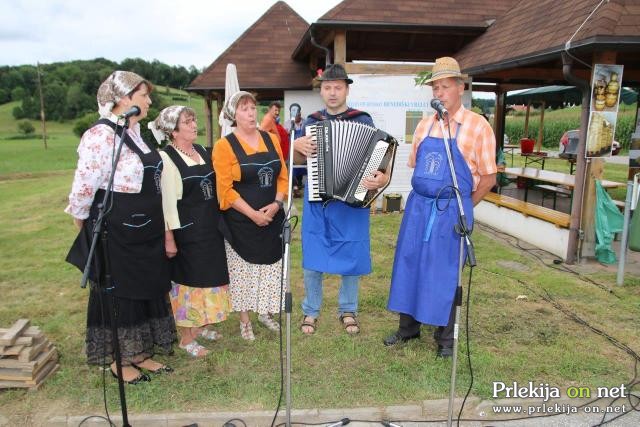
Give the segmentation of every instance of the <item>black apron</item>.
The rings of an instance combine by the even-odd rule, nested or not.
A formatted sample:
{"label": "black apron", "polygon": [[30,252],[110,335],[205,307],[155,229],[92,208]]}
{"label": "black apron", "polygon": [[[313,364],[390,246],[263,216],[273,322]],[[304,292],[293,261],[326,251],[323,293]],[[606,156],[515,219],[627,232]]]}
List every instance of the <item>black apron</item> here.
{"label": "black apron", "polygon": [[[105,223],[108,239],[108,251],[114,296],[122,298],[145,300],[153,299],[164,296],[171,288],[169,260],[166,256],[164,242],[165,229],[160,188],[162,160],[155,148],[149,146],[151,152],[144,154],[127,133],[119,132],[125,145],[139,156],[144,168],[142,187],[140,193],[127,193],[113,192],[113,201]],[[65,260],[83,271],[86,263],[92,238],[93,227],[98,215],[98,204],[103,201],[105,190],[99,189],[94,197],[89,216],[84,222],[83,227],[73,244]],[[95,282],[103,274],[102,257],[102,245],[99,241],[96,247],[96,258],[99,262],[92,264],[90,279]],[[106,124],[115,130],[115,124],[107,119],[101,119],[96,124]]]}
{"label": "black apron", "polygon": [[[269,225],[262,227],[258,226],[250,218],[230,207],[223,214],[222,230],[225,237],[232,247],[245,261],[255,264],[273,264],[282,258],[282,245],[281,230],[284,219],[284,213],[282,209],[278,211]],[[257,210],[273,202],[277,192],[277,181],[282,165],[278,154],[267,132],[260,131],[268,151],[247,155],[235,135],[231,133],[226,136],[239,163],[241,171],[241,177],[239,182],[234,182],[233,187],[252,208]]]}
{"label": "black apron", "polygon": [[164,150],[179,170],[183,185],[182,199],[177,201],[177,205],[181,228],[173,231],[178,251],[176,256],[171,259],[172,269],[172,280],[177,283],[193,287],[212,287],[227,285],[229,281],[224,243],[224,239],[219,230],[220,214],[216,192],[215,173],[212,167],[211,158],[202,146],[194,144],[194,147],[206,164],[188,166],[173,146],[169,145]]}

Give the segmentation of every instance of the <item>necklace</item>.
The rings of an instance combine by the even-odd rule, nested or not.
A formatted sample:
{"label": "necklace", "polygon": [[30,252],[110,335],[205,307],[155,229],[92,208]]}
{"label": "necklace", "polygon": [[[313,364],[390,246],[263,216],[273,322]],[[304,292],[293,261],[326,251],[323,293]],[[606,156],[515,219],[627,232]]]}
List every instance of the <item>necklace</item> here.
{"label": "necklace", "polygon": [[197,153],[192,144],[191,148],[190,153],[188,153],[183,150],[176,144],[172,144],[174,143],[170,144],[177,150],[186,156],[190,158],[191,158],[197,155]]}

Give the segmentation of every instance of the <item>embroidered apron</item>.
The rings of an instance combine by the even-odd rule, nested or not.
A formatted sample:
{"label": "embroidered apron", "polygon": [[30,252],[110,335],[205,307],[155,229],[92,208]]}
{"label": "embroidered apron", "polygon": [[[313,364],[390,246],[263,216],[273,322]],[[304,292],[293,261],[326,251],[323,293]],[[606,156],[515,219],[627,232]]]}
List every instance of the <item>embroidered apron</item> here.
{"label": "embroidered apron", "polygon": [[224,244],[224,239],[219,230],[220,214],[216,192],[215,173],[212,168],[211,158],[202,146],[194,144],[194,148],[206,163],[188,166],[175,148],[169,145],[164,150],[171,159],[178,169],[182,180],[182,198],[177,201],[177,205],[181,228],[173,231],[178,251],[177,255],[171,259],[172,278],[174,282],[192,287],[212,287],[225,285],[229,282],[225,249]]}
{"label": "embroidered apron", "polygon": [[[164,237],[164,221],[160,188],[160,181],[162,169],[162,160],[158,152],[150,146],[150,152],[145,154],[125,132],[123,136],[123,143],[139,156],[144,168],[142,187],[140,193],[127,193],[113,192],[113,201],[105,223],[107,234],[108,253],[114,294],[122,298],[146,300],[161,297],[171,289],[169,261],[165,254]],[[84,221],[83,227],[71,248],[66,260],[83,271],[86,263],[92,238],[93,225],[98,216],[98,204],[102,202],[106,190],[99,189],[95,194],[88,219]],[[103,272],[101,251],[103,245],[99,241],[96,248],[97,272],[95,263],[92,267],[90,278],[94,283]],[[107,124],[115,130],[115,123],[102,118],[95,124]]]}
{"label": "embroidered apron", "polygon": [[[429,136],[431,128],[419,146],[416,159],[416,165],[412,178],[412,190],[408,198],[399,234],[394,262],[388,308],[392,311],[408,314],[421,323],[442,326],[447,324],[458,280],[460,236],[455,232],[455,226],[459,220],[459,211],[455,194],[449,189],[445,189],[438,195],[442,188],[453,184],[443,139]],[[471,195],[473,188],[473,178],[465,160],[457,146],[457,131],[456,136],[450,143],[452,157],[467,221],[470,229],[473,223],[473,206]]]}
{"label": "embroidered apron", "polygon": [[[259,131],[267,148],[267,152],[257,152],[250,155],[246,154],[235,134],[231,133],[226,136],[239,163],[241,172],[241,180],[233,182],[233,187],[252,208],[257,210],[273,202],[277,192],[277,179],[280,173],[282,166],[279,156],[267,132]],[[245,261],[256,264],[273,264],[282,258],[282,244],[281,231],[284,219],[284,213],[282,209],[278,211],[269,225],[262,227],[258,226],[248,217],[232,208],[223,212],[224,221],[221,225],[224,236],[233,248]]]}

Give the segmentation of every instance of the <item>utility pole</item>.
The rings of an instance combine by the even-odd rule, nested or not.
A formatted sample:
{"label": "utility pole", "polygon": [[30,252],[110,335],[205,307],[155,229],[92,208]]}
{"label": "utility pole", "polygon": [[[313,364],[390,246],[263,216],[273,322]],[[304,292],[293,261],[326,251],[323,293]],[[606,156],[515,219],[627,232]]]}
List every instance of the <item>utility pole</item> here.
{"label": "utility pole", "polygon": [[40,100],[40,114],[42,126],[42,134],[45,151],[47,148],[47,141],[46,124],[45,119],[44,102],[42,90],[41,75],[39,65],[37,62],[37,69],[38,85]]}

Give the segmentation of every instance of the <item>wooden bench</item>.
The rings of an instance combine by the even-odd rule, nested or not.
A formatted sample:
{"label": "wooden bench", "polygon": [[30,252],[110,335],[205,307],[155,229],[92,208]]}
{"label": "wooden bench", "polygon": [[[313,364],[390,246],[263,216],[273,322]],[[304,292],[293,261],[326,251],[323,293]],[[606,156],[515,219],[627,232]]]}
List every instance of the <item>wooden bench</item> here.
{"label": "wooden bench", "polygon": [[571,197],[572,191],[566,188],[559,186],[543,184],[539,184],[534,186],[536,188],[542,191],[542,196],[541,203],[543,207],[544,205],[545,195],[551,194],[553,198],[553,209],[556,210],[556,200],[558,195],[562,195],[564,196]]}
{"label": "wooden bench", "polygon": [[508,208],[520,212],[524,215],[534,217],[551,223],[562,228],[569,228],[571,215],[527,202],[497,193],[488,193],[483,199],[487,201],[499,206]]}

